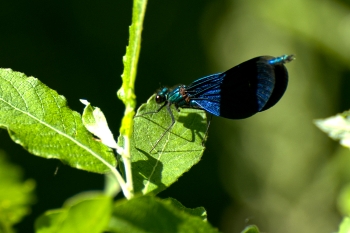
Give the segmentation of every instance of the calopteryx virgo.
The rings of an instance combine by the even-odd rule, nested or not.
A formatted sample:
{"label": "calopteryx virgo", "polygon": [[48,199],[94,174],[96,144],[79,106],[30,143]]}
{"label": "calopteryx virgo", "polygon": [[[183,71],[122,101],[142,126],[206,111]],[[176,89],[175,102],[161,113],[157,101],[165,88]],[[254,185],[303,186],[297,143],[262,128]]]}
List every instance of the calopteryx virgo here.
{"label": "calopteryx virgo", "polygon": [[172,122],[153,147],[151,152],[163,137],[173,126],[175,122],[174,116],[171,110],[171,104],[179,111],[179,108],[190,108],[201,109],[213,115],[233,119],[243,119],[270,108],[276,104],[283,95],[287,87],[288,81],[288,72],[284,65],[286,63],[294,60],[294,55],[284,55],[279,57],[265,56],[260,56],[244,62],[224,72],[214,74],[200,78],[188,85],[180,85],[173,89],[163,88],[156,95],[155,100],[158,104],[162,104],[156,111],[144,113],[143,115],[159,112],[165,106],[171,117]]}

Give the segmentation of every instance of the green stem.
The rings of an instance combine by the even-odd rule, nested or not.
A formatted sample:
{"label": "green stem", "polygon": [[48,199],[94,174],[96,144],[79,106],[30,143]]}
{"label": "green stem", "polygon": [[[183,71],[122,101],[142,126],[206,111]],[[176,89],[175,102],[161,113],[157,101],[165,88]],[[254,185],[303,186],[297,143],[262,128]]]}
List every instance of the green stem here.
{"label": "green stem", "polygon": [[147,0],[134,0],[133,5],[132,20],[132,24],[129,29],[130,36],[129,37],[129,44],[126,50],[126,55],[123,57],[124,69],[122,76],[123,83],[121,88],[118,91],[118,97],[122,100],[126,107],[120,130],[120,133],[124,140],[124,149],[118,151],[122,157],[125,169],[127,192],[124,191],[124,196],[128,199],[132,198],[134,194],[131,167],[131,161],[130,144],[133,128],[133,118],[135,114],[136,98],[134,91],[134,87],[141,44],[141,39],[142,27],[144,19],[147,2]]}

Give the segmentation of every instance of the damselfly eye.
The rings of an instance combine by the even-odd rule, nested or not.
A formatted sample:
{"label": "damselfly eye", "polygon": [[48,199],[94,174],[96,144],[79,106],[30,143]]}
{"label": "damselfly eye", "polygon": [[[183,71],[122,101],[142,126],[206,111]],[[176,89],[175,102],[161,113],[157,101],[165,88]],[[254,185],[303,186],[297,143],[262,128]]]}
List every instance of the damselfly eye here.
{"label": "damselfly eye", "polygon": [[161,95],[157,94],[155,98],[156,103],[159,103],[157,104],[164,102],[165,100],[165,99],[164,95]]}

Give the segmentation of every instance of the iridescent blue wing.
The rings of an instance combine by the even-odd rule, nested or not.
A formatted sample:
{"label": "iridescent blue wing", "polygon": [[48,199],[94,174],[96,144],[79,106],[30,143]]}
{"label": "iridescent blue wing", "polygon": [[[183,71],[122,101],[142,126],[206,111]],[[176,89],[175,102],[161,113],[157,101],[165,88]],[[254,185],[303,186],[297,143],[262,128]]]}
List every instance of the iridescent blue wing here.
{"label": "iridescent blue wing", "polygon": [[186,91],[190,98],[190,107],[194,107],[203,109],[216,116],[220,116],[221,88],[222,83],[225,76],[224,73],[219,73],[207,76],[202,78],[198,79],[186,87]]}
{"label": "iridescent blue wing", "polygon": [[187,86],[186,90],[190,97],[190,107],[196,107],[201,108],[214,115],[232,119],[240,119],[249,117],[260,111],[263,111],[275,105],[283,95],[286,89],[288,81],[288,73],[282,62],[272,62],[276,58],[268,56],[262,56],[247,61],[236,66],[225,72],[204,77]]}

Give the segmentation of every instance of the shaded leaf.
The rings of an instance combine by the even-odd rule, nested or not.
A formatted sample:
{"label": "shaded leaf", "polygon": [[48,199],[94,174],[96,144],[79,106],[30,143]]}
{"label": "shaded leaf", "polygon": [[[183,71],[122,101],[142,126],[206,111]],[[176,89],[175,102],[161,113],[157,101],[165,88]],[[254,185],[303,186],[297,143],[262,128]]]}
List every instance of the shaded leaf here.
{"label": "shaded leaf", "polygon": [[0,69],[0,126],[7,129],[13,141],[21,145],[30,152],[36,155],[46,158],[56,158],[73,167],[99,173],[104,173],[116,166],[116,161],[112,152],[109,148],[94,139],[92,135],[88,132],[82,123],[80,114],[69,109],[65,98],[46,86],[37,79],[32,77],[26,77],[24,74],[7,69]]}
{"label": "shaded leaf", "polygon": [[193,215],[184,210],[179,209],[178,206],[174,206],[172,200],[164,200],[151,196],[142,196],[140,197],[134,198],[128,201],[124,200],[116,202],[113,213],[112,219],[108,230],[115,233],[122,233],[126,232],[131,233],[135,232],[140,233],[144,232],[161,233],[168,232],[166,233],[191,232],[195,233],[198,232],[203,232],[207,233],[214,232],[219,232],[208,223],[209,222],[204,221],[199,217]]}
{"label": "shaded leaf", "polygon": [[[154,111],[160,107],[154,102],[154,95],[147,102],[140,107],[134,120],[134,128],[133,137],[131,143],[131,149],[132,155],[131,160],[135,193],[140,192],[144,194],[151,193],[158,193],[168,187],[178,179],[183,173],[188,171],[194,164],[198,163],[203,153],[205,148],[202,144],[205,136],[205,132],[207,128],[206,114],[203,110],[189,109],[181,109],[180,114],[172,107],[176,122],[171,131],[164,136],[152,152],[150,152],[154,146],[171,123],[171,118],[165,107],[159,113],[141,115],[145,113]],[[121,136],[119,138],[119,145],[123,144]]]}
{"label": "shaded leaf", "polygon": [[36,233],[47,233],[60,232],[85,233],[87,232],[92,233],[96,232],[97,233],[103,232],[106,228],[110,220],[112,209],[112,200],[110,197],[97,192],[89,192],[80,194],[68,200],[61,209],[47,211],[36,220],[35,225]]}
{"label": "shaded leaf", "polygon": [[172,205],[176,207],[180,210],[184,211],[191,215],[199,217],[204,221],[208,220],[207,219],[207,214],[205,209],[203,208],[205,207],[198,207],[193,209],[189,208],[187,208],[180,203],[180,202],[175,199],[171,198],[167,198],[166,201],[170,201]]}
{"label": "shaded leaf", "polygon": [[0,217],[0,232],[11,232],[12,226],[17,223],[21,221],[24,216],[30,213],[29,205],[34,203],[34,196],[33,191],[35,187],[35,183],[33,180],[29,180],[23,181],[22,174],[22,170],[17,166],[11,164],[6,161],[4,154],[0,150]]}

